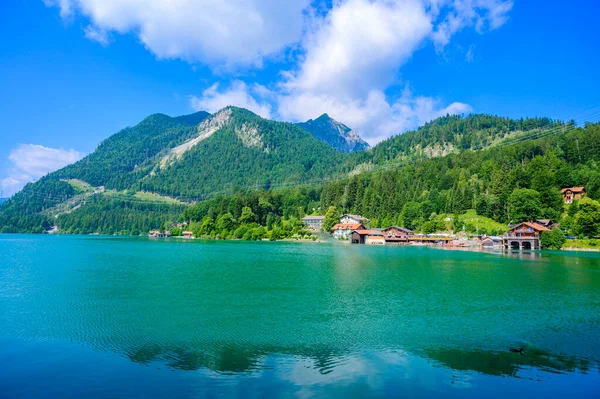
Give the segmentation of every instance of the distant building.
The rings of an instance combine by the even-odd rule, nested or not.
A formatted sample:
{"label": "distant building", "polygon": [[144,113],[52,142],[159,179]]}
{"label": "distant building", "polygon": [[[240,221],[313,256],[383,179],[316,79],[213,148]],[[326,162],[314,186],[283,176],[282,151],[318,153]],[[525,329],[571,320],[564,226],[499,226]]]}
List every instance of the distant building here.
{"label": "distant building", "polygon": [[182,237],[185,238],[193,238],[193,232],[189,231],[183,231],[182,233]]}
{"label": "distant building", "polygon": [[365,230],[365,228],[362,224],[358,223],[341,223],[335,225],[332,230],[332,236],[337,239],[349,239],[353,230]]}
{"label": "distant building", "polygon": [[537,220],[536,223],[545,227],[549,229],[551,229],[553,228],[555,224],[549,219],[540,219],[542,220]]}
{"label": "distant building", "polygon": [[586,196],[586,194],[585,187],[573,187],[569,188],[563,188],[561,191],[563,198],[565,204],[570,204],[574,202],[572,201],[578,200]]}
{"label": "distant building", "polygon": [[340,223],[343,224],[357,224],[368,225],[369,219],[363,217],[359,215],[358,215],[345,214],[340,217]]}
{"label": "distant building", "polygon": [[386,243],[383,234],[380,230],[374,229],[370,230],[364,229],[361,229],[352,231],[351,236],[351,242],[356,244],[379,245],[385,245]]}
{"label": "distant building", "polygon": [[408,243],[410,237],[414,237],[414,233],[410,230],[403,227],[396,226],[392,226],[383,230],[383,236],[386,244],[397,244]]}
{"label": "distant building", "polygon": [[149,235],[150,238],[166,238],[170,237],[170,233],[166,232],[154,231],[150,231],[148,235]]}
{"label": "distant building", "polygon": [[483,237],[482,237],[480,242],[482,247],[485,248],[502,248],[503,244],[503,238],[498,236],[485,236]]}
{"label": "distant building", "polygon": [[540,240],[540,236],[543,231],[550,231],[550,229],[537,223],[529,222],[523,222],[511,227],[509,232],[503,237],[504,248],[508,249],[527,250],[541,249]]}
{"label": "distant building", "polygon": [[309,228],[316,231],[320,231],[322,228],[324,217],[325,216],[307,216],[303,218],[302,219],[303,223]]}

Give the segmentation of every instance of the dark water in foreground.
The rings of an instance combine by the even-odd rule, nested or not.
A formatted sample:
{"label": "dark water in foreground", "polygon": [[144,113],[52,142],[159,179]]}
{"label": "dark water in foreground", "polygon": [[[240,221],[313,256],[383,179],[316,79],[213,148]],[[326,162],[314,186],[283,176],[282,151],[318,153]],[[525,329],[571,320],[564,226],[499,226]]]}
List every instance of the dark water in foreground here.
{"label": "dark water in foreground", "polygon": [[[422,248],[373,247],[326,244],[157,241],[128,238],[0,235],[0,398],[43,397],[78,398],[107,397],[399,397],[600,397],[600,254],[547,253],[522,257]],[[508,352],[511,347],[525,347],[524,356]]]}

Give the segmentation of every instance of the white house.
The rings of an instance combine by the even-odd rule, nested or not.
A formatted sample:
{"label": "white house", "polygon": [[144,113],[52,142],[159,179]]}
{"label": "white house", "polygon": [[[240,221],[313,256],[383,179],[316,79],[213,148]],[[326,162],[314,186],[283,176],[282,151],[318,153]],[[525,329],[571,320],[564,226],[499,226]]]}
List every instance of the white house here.
{"label": "white house", "polygon": [[345,214],[340,217],[340,223],[343,224],[361,224],[363,225],[368,224],[369,220],[359,215],[358,215]]}
{"label": "white house", "polygon": [[341,223],[335,225],[332,230],[332,236],[337,239],[349,239],[353,231],[358,230],[363,230],[365,229],[363,225],[358,223]]}

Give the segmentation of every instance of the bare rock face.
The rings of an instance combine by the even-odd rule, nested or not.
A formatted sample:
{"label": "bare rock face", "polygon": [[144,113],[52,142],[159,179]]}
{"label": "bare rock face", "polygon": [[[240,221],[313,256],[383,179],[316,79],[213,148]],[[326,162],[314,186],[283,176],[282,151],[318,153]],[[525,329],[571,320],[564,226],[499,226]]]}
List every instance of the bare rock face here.
{"label": "bare rock face", "polygon": [[236,128],[235,132],[238,137],[242,142],[245,147],[250,148],[252,147],[257,148],[261,148],[264,146],[262,138],[257,127],[246,123],[244,123],[240,128]]}
{"label": "bare rock face", "polygon": [[164,157],[161,161],[160,166],[161,169],[167,167],[180,158],[197,144],[202,141],[212,136],[216,132],[228,123],[230,122],[232,110],[230,108],[226,108],[209,117],[199,124],[197,128],[198,134],[197,136],[187,141],[181,145],[170,150],[169,154]]}
{"label": "bare rock face", "polygon": [[337,150],[346,153],[365,150],[370,148],[369,144],[362,139],[357,132],[351,129],[345,125],[331,118],[327,114],[323,114],[319,118],[302,123],[298,123],[299,126],[310,133],[316,138],[328,144]]}

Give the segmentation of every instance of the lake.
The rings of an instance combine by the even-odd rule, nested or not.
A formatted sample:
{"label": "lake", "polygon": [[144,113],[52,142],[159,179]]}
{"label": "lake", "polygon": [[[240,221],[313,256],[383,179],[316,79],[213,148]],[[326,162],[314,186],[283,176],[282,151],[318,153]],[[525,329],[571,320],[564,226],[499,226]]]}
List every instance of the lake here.
{"label": "lake", "polygon": [[[600,254],[551,252],[509,255],[414,247],[376,247],[341,244],[153,240],[142,238],[0,235],[0,398],[191,397],[423,397],[479,398],[532,397],[600,397]],[[523,355],[508,350],[523,347]]]}

